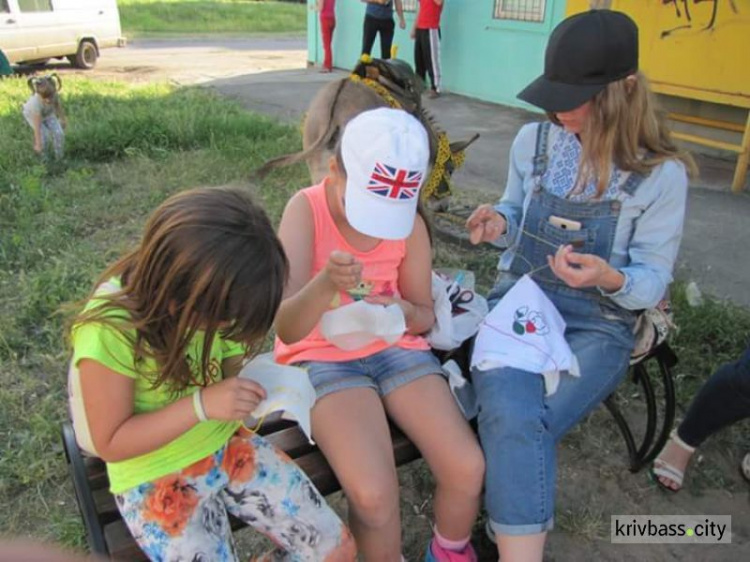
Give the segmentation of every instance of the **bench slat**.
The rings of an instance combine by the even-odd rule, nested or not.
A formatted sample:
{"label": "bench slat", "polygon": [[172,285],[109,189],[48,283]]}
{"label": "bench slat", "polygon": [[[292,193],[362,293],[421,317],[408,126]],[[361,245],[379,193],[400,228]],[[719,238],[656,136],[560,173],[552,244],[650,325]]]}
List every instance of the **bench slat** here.
{"label": "bench slat", "polygon": [[104,525],[121,518],[114,496],[109,491],[107,487],[99,490],[93,490],[92,495],[97,513],[101,524]]}
{"label": "bench slat", "polygon": [[113,559],[122,561],[145,562],[149,560],[137,544],[131,535],[125,523],[121,518],[103,527],[104,529],[104,535],[109,551],[110,555]]}
{"label": "bench slat", "polygon": [[265,439],[278,448],[283,451],[293,459],[295,459],[315,450],[315,446],[310,444],[302,431],[296,425],[273,433],[263,435]]}

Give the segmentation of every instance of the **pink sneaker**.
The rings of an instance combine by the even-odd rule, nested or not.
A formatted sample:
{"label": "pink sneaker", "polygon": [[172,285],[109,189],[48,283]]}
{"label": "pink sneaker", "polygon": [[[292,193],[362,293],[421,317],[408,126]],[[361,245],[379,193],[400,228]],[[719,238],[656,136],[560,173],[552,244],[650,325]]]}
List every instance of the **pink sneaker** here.
{"label": "pink sneaker", "polygon": [[439,546],[433,538],[429,543],[425,558],[425,562],[477,562],[477,555],[473,547],[470,542],[461,552],[447,550]]}

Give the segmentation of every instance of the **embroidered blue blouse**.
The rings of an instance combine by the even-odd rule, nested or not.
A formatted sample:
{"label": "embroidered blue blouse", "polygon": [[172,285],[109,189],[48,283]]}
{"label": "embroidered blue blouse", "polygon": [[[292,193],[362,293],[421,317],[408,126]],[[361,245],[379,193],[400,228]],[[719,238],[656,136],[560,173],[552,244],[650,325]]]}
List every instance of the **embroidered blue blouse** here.
{"label": "embroidered blue blouse", "polygon": [[[672,273],[681,240],[686,206],[688,180],[685,166],[679,160],[670,160],[656,166],[631,197],[619,190],[630,173],[614,169],[603,199],[608,200],[616,199],[622,202],[609,264],[623,273],[625,280],[622,288],[614,293],[603,293],[623,308],[634,310],[650,308],[658,303],[672,279]],[[532,175],[532,161],[534,156],[538,123],[525,125],[517,135],[511,148],[509,174],[505,192],[495,209],[507,219],[507,232],[495,241],[495,246],[509,248],[515,239],[521,220],[524,199],[536,182]],[[569,194],[576,181],[581,151],[580,143],[575,135],[554,124],[550,130],[548,167],[543,177],[543,184],[547,190],[555,195],[577,201],[585,201],[595,196],[597,188],[592,180],[580,193]],[[498,269],[507,271],[513,258],[513,250],[509,249],[501,254]]]}

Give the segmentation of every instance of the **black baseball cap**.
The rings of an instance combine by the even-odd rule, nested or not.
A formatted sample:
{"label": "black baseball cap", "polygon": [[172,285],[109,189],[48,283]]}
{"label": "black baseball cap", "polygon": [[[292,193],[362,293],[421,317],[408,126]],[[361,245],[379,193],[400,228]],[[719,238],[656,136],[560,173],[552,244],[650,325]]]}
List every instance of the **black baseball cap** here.
{"label": "black baseball cap", "polygon": [[565,18],[553,31],[546,49],[544,74],[538,78],[518,94],[518,98],[552,113],[573,110],[591,99],[610,83],[629,76],[638,70],[638,28],[634,21],[625,13],[609,10],[592,10]]}

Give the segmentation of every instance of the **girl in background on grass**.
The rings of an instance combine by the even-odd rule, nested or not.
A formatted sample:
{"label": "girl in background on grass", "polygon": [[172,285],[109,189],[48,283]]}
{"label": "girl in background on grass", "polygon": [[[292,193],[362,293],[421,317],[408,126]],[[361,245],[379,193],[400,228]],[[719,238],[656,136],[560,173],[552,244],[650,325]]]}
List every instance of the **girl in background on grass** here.
{"label": "girl in background on grass", "polygon": [[[365,561],[399,561],[402,552],[397,475],[387,417],[391,418],[418,447],[436,479],[434,536],[427,548],[427,561],[476,561],[469,538],[478,509],[484,469],[483,455],[475,437],[453,399],[439,363],[421,336],[435,324],[431,294],[431,247],[426,225],[416,209],[428,166],[429,146],[426,130],[414,117],[401,110],[383,108],[361,113],[347,124],[324,182],[297,193],[286,206],[278,232],[290,262],[290,277],[276,322],[278,338],[275,351],[278,363],[302,365],[307,369],[318,398],[312,412],[312,434],[336,474],[349,501],[350,526]],[[326,312],[364,299],[379,305],[399,305],[407,331],[392,345],[381,339],[352,350],[341,349],[323,337],[318,323]]]}
{"label": "girl in background on grass", "polygon": [[106,461],[112,494],[133,537],[151,560],[237,561],[228,516],[229,512],[270,537],[278,545],[275,560],[351,562],[355,557],[354,543],[346,528],[304,474],[286,455],[241,425],[266,394],[262,386],[237,376],[244,357],[261,344],[279,307],[288,267],[284,252],[264,211],[239,189],[196,189],[171,197],[154,212],[137,247],[105,271],[72,328],[73,355],[69,376],[71,411],[79,446]]}
{"label": "girl in background on grass", "polygon": [[28,83],[33,95],[23,105],[22,112],[34,135],[34,151],[47,159],[51,157],[59,160],[63,157],[64,147],[64,130],[67,123],[60,99],[61,82],[56,74],[39,78],[30,78]]}

